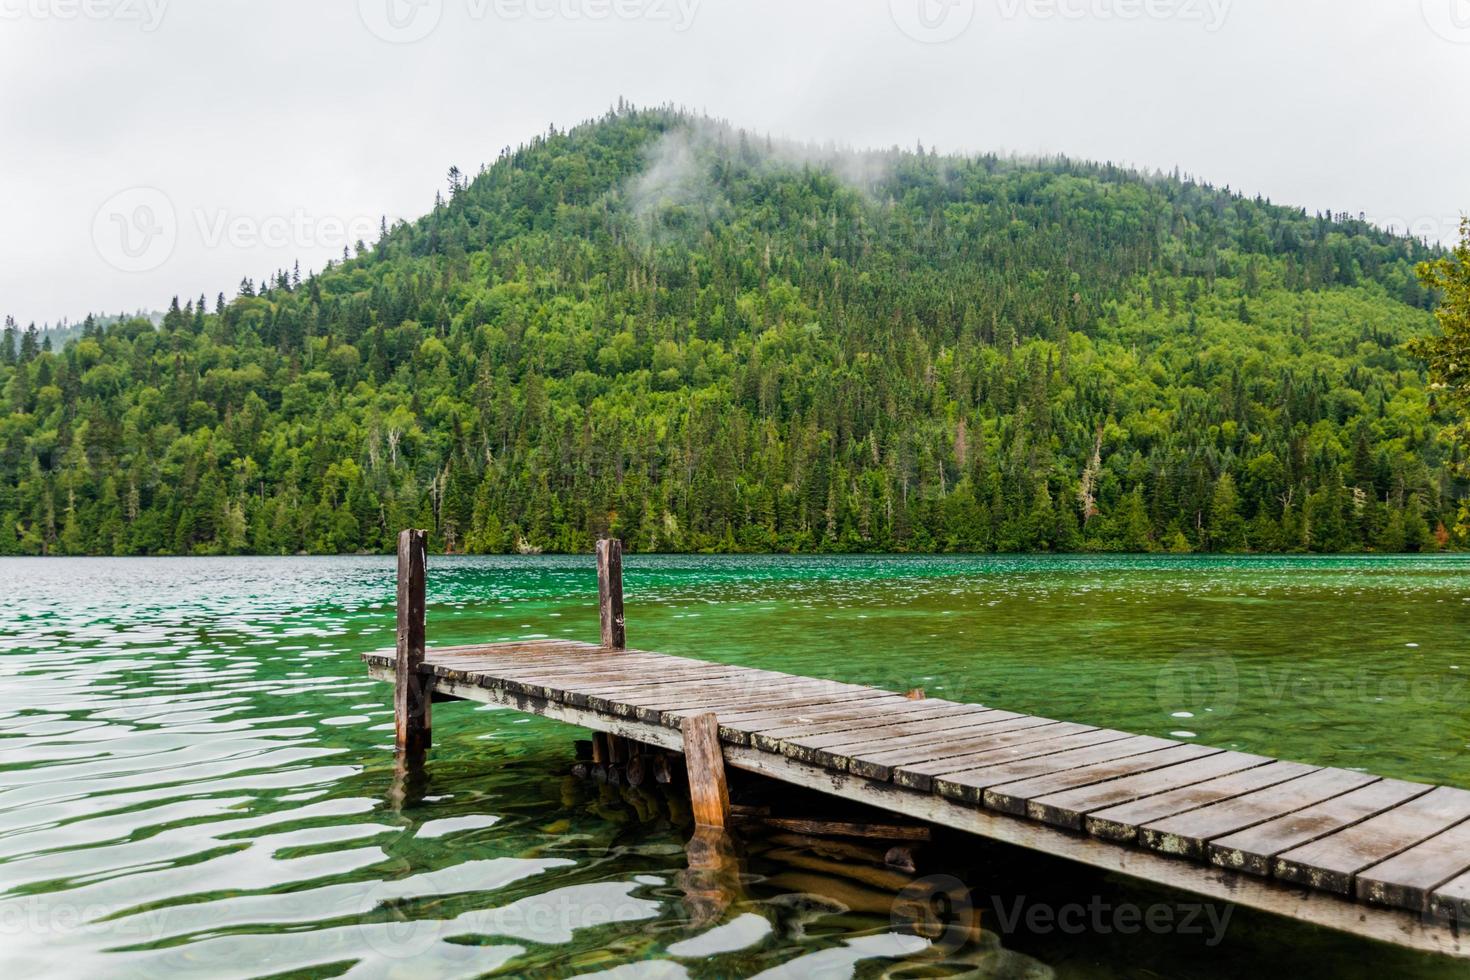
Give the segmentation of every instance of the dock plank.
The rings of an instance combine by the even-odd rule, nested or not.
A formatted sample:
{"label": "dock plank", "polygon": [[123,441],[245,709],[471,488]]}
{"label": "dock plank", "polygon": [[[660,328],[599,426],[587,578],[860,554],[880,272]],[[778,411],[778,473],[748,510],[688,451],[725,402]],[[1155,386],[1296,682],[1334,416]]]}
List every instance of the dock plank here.
{"label": "dock plank", "polygon": [[[969,715],[944,719],[942,724],[924,729],[920,726],[890,726],[851,732],[852,738],[840,741],[834,738],[783,738],[773,748],[787,757],[833,768],[850,771],[853,760],[862,754],[880,751],[895,753],[911,750],[905,758],[920,760],[930,759],[956,741],[982,735],[986,736],[1057,723],[1050,719],[1036,719],[1010,712],[989,710]],[[865,771],[868,778],[888,779],[887,771],[881,775]]]}
{"label": "dock plank", "polygon": [[989,716],[996,713],[994,709],[976,705],[944,705],[928,708],[927,702],[906,700],[907,708],[901,706],[884,712],[882,725],[875,729],[852,730],[835,724],[800,730],[783,728],[764,729],[758,733],[754,743],[765,750],[780,753],[787,742],[816,750],[910,735],[923,734],[934,735],[960,727],[976,716]]}
{"label": "dock plank", "polygon": [[877,719],[875,724],[849,727],[841,734],[827,730],[819,734],[798,734],[796,727],[754,733],[755,745],[791,758],[832,768],[845,769],[852,750],[850,746],[897,743],[908,737],[930,740],[926,745],[950,735],[987,730],[1013,716],[1003,712],[977,708],[973,713],[915,722],[896,722],[888,718]]}
{"label": "dock plank", "polygon": [[1470,872],[1458,877],[1437,889],[1431,897],[1430,912],[1436,918],[1450,922],[1462,928],[1470,927]]}
{"label": "dock plank", "polygon": [[1356,897],[1365,902],[1423,912],[1429,910],[1430,898],[1434,890],[1470,870],[1470,822],[1459,824],[1381,863],[1359,873],[1355,885]]}
{"label": "dock plank", "polygon": [[932,719],[907,719],[896,723],[889,729],[873,731],[821,733],[803,736],[789,736],[774,732],[761,733],[760,745],[768,751],[783,752],[789,744],[808,749],[838,751],[849,754],[878,749],[893,749],[953,740],[974,729],[1026,717],[1022,714],[974,705],[969,712],[951,714]]}
{"label": "dock plank", "polygon": [[1182,744],[1062,771],[1050,773],[992,787],[985,791],[983,801],[986,807],[1017,815],[1025,815],[1032,800],[1060,792],[1113,781],[1126,776],[1170,768],[1178,764],[1197,760],[1222,753],[1218,749],[1192,744]]}
{"label": "dock plank", "polygon": [[[1031,741],[1054,737],[1053,727],[1062,724],[1053,719],[1009,713],[1001,713],[1009,716],[936,736],[916,737],[912,740],[898,739],[891,745],[871,742],[845,750],[848,756],[848,771],[872,779],[884,781],[894,779],[896,770],[908,766],[919,766],[953,757],[950,753],[961,746],[973,754],[973,746],[986,744],[983,739],[1042,729]],[[1073,731],[1094,731],[1098,729],[1079,725]],[[927,784],[919,788],[927,789]]]}
{"label": "dock plank", "polygon": [[1273,860],[1276,856],[1391,809],[1431,790],[1431,786],[1394,780],[1383,780],[1324,802],[1211,842],[1208,851],[1211,862],[1218,866],[1264,876],[1271,876]]}
{"label": "dock plank", "polygon": [[1378,777],[1341,769],[1322,769],[1292,781],[1198,809],[1145,826],[1138,839],[1148,849],[1202,859],[1208,843],[1212,840],[1296,812],[1377,781]]}
{"label": "dock plank", "polygon": [[726,737],[747,744],[754,732],[773,726],[789,727],[820,726],[836,720],[857,727],[883,724],[881,713],[887,707],[899,707],[904,700],[902,695],[889,695],[881,699],[858,699],[849,697],[824,704],[779,708],[763,716],[747,717],[742,720],[721,721],[721,731]]}
{"label": "dock plank", "polygon": [[1381,862],[1470,818],[1470,791],[1441,787],[1411,800],[1382,814],[1280,855],[1273,864],[1273,874],[1277,878],[1344,895],[1352,894],[1356,874]]}
{"label": "dock plank", "polygon": [[1309,765],[1279,761],[1144,798],[1089,814],[1086,818],[1086,831],[1093,836],[1119,843],[1135,842],[1143,825],[1166,818],[1185,813],[1305,776],[1319,770]]}
{"label": "dock plank", "polygon": [[983,802],[986,790],[999,785],[1148,753],[1180,744],[1171,740],[1149,736],[1124,735],[1125,737],[1067,750],[1034,755],[1030,758],[1005,761],[979,768],[950,774],[935,780],[934,790],[938,795],[974,802]]}
{"label": "dock plank", "polygon": [[1136,775],[1041,796],[1030,801],[1026,812],[1031,819],[1073,830],[1083,830],[1086,817],[1090,814],[1267,764],[1273,761],[1267,757],[1235,752],[1223,752]]}
{"label": "dock plank", "polygon": [[1045,754],[1066,748],[1127,737],[1123,734],[1082,724],[1036,719],[1037,724],[968,738],[959,743],[935,745],[922,750],[920,759],[892,769],[892,782],[907,788],[931,791],[936,778],[953,773],[966,771],[1005,758],[1027,757],[1031,754]]}

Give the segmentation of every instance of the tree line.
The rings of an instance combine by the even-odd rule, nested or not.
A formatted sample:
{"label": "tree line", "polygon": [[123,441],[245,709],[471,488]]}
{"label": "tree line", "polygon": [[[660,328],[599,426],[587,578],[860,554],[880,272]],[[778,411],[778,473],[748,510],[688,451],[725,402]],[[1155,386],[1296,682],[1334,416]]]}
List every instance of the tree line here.
{"label": "tree line", "polygon": [[1309,214],[1183,178],[1066,160],[948,157],[920,149],[861,154],[793,147],[677,110],[619,107],[598,121],[540,136],[469,177],[455,169],[434,210],[314,273],[280,271],[222,297],[175,300],[161,319],[90,320],[59,350],[8,322],[0,349],[0,554],[211,554],[387,551],[400,527],[429,527],[434,548],[452,552],[583,551],[608,532],[640,551],[1426,551],[1458,546],[1457,506],[1465,494],[1465,443],[1442,431],[1449,411],[1406,342],[1429,331],[1444,285],[1415,271],[1444,254],[1337,213]]}

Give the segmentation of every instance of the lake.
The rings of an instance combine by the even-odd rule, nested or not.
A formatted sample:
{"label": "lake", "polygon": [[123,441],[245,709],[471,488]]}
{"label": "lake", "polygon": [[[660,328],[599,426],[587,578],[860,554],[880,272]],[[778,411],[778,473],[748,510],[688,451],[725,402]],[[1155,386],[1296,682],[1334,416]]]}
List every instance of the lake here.
{"label": "lake", "polygon": [[[851,872],[824,849],[772,837],[750,840],[737,887],[714,918],[689,896],[685,842],[664,799],[638,799],[568,776],[577,730],[467,703],[437,706],[428,784],[421,801],[400,806],[393,763],[391,689],[368,681],[357,655],[394,643],[394,565],[390,558],[0,560],[0,959],[14,976],[581,976],[1083,977],[1288,975],[1465,977],[1467,967],[1219,906],[967,837],[920,856],[920,872],[959,880],[985,932],[939,954],[892,924],[896,885],[879,869]],[[1292,759],[1470,787],[1470,559],[1436,558],[729,558],[629,556],[625,567],[631,646],[875,685]],[[430,558],[430,645],[540,637],[597,639],[596,578],[591,558]],[[1130,928],[1126,910],[1156,913],[1157,928]]]}

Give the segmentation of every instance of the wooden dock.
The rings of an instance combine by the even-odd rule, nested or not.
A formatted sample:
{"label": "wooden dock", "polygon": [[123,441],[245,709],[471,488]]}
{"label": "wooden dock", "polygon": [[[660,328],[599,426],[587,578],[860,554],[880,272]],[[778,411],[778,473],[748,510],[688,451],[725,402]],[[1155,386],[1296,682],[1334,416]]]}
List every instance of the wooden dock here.
{"label": "wooden dock", "polygon": [[[694,804],[716,808],[701,823],[719,824],[724,765],[920,820],[1076,861],[1141,880],[1402,946],[1470,958],[1461,930],[1470,923],[1470,791],[1406,782],[1019,713],[753,668],[624,649],[620,568],[616,545],[600,548],[604,645],[550,640],[424,650],[422,638],[422,565],[410,540],[401,567],[399,649],[365,656],[372,677],[398,684],[400,748],[418,754],[429,744],[429,700],[465,699],[543,716],[644,745],[689,754]],[[714,735],[698,746],[703,725]]]}

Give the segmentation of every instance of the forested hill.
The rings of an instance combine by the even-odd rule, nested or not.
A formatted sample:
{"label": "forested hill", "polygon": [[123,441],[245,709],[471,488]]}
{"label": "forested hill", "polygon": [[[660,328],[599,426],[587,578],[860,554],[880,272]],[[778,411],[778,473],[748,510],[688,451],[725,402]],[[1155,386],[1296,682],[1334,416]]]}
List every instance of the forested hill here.
{"label": "forested hill", "polygon": [[1432,302],[1413,272],[1428,249],[1344,216],[1314,216],[1182,179],[1075,162],[943,157],[927,151],[856,153],[776,143],[678,112],[621,109],[596,122],[539,137],[469,179],[455,171],[436,209],[316,275],[242,284],[238,297],[176,303],[159,327],[142,320],[97,326],[56,352],[8,329],[0,354],[0,553],[258,553],[383,551],[402,526],[431,527],[435,546],[449,551],[585,550],[606,530],[642,551],[1421,550],[1448,546],[1458,486],[1420,367],[1400,345],[1432,328]]}

